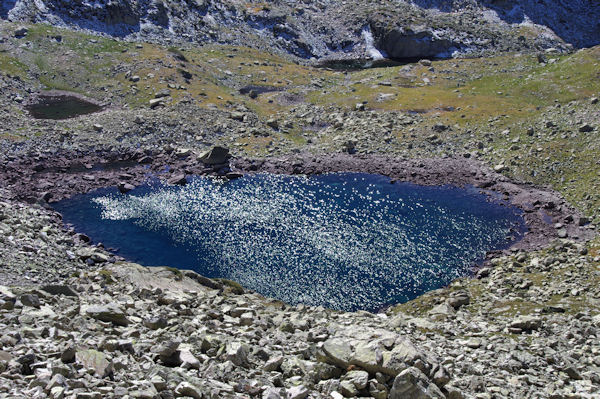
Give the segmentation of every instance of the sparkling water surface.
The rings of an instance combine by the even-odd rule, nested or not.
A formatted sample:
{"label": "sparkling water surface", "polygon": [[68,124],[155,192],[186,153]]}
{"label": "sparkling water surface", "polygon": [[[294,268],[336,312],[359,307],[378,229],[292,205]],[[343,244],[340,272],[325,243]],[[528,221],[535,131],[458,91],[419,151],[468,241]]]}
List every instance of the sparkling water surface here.
{"label": "sparkling water surface", "polygon": [[393,183],[385,176],[351,173],[306,176],[254,175],[226,182],[200,177],[193,178],[186,186],[168,186],[155,181],[139,187],[125,195],[112,188],[73,197],[55,204],[55,208],[63,214],[64,221],[107,247],[116,248],[119,255],[147,266],[165,265],[194,270],[205,276],[231,279],[262,294],[293,304],[301,303],[343,310],[376,310],[390,304],[405,302],[427,291],[444,286],[457,277],[467,275],[473,265],[483,259],[486,251],[505,248],[523,236],[525,226],[519,210],[491,199],[471,187],[463,189],[449,186],[428,187],[405,183]]}

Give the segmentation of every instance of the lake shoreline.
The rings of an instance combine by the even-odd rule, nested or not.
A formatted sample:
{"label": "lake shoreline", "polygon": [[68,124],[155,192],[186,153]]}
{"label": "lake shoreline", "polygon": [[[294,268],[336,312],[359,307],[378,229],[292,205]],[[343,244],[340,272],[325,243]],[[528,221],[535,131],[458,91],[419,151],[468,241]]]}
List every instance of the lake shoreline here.
{"label": "lake shoreline", "polygon": [[27,202],[52,202],[104,187],[119,186],[123,192],[144,182],[151,176],[176,184],[184,184],[187,176],[213,176],[225,178],[235,178],[245,174],[266,173],[298,175],[310,175],[338,172],[358,172],[383,175],[399,182],[408,182],[420,185],[453,185],[459,187],[473,185],[492,196],[501,198],[522,210],[528,230],[523,239],[513,244],[510,249],[533,250],[543,248],[557,238],[567,238],[577,241],[584,241],[594,237],[595,231],[588,224],[586,219],[556,191],[527,183],[513,181],[475,160],[463,158],[398,159],[393,156],[337,153],[333,154],[298,154],[284,157],[260,159],[231,158],[225,163],[208,166],[191,153],[171,151],[154,154],[135,152],[128,154],[62,154],[51,158],[39,157],[13,157],[0,172],[0,178],[12,199]]}

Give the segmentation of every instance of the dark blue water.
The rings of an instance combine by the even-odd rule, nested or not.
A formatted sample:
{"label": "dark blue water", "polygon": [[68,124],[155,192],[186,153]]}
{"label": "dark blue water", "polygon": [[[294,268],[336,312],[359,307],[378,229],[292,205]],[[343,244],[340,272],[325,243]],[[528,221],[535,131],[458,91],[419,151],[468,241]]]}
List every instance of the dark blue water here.
{"label": "dark blue water", "polygon": [[114,189],[104,189],[59,202],[54,206],[64,216],[64,221],[107,247],[117,248],[121,256],[147,266],[164,265],[195,270],[205,276],[232,279],[263,294],[294,304],[301,303],[345,310],[376,310],[386,305],[408,301],[427,291],[444,286],[457,277],[467,275],[474,263],[481,261],[488,250],[505,248],[522,237],[525,227],[519,210],[491,200],[473,188],[427,187],[404,183],[391,184],[389,178],[377,175],[342,173],[307,177],[268,175],[249,176],[227,182],[195,177],[186,187],[168,186],[154,182],[138,188],[125,195]]}

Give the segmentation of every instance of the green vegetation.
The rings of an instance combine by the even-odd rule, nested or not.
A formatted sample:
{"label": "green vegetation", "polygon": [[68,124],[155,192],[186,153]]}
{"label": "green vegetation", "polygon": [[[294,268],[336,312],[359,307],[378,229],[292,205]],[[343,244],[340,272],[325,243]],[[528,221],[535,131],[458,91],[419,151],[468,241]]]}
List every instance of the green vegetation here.
{"label": "green vegetation", "polygon": [[[26,39],[9,38],[0,54],[0,73],[15,76],[40,89],[56,89],[76,92],[116,106],[126,106],[131,109],[145,108],[158,92],[168,90],[171,95],[165,106],[171,107],[186,101],[202,109],[213,108],[231,110],[241,107],[262,120],[287,117],[297,104],[277,100],[282,92],[299,97],[303,106],[327,108],[331,112],[353,112],[357,103],[366,102],[366,108],[382,114],[392,110],[401,114],[419,114],[409,126],[395,126],[392,133],[399,146],[389,147],[385,151],[415,148],[408,156],[460,155],[470,152],[492,165],[503,163],[507,175],[542,185],[549,185],[563,193],[568,200],[590,216],[596,216],[600,207],[600,188],[596,182],[600,172],[597,156],[600,140],[597,134],[581,134],[575,124],[591,115],[598,115],[598,105],[585,111],[591,97],[600,95],[600,47],[578,51],[570,55],[544,54],[546,63],[540,63],[536,54],[510,54],[489,58],[435,61],[431,65],[413,64],[402,66],[342,72],[299,65],[281,56],[243,47],[216,45],[181,48],[129,43],[40,24],[30,26]],[[297,120],[286,128],[286,134],[248,135],[235,139],[240,150],[251,156],[264,155],[269,147],[302,148],[314,132],[303,130],[303,121]],[[434,123],[450,126],[440,138],[451,145],[442,150],[433,146],[427,141]],[[267,92],[254,99],[238,91],[244,86],[265,86],[279,91]],[[259,12],[267,3],[248,2],[248,12]],[[335,146],[333,137],[321,137],[322,145]],[[20,138],[21,132],[2,132],[3,137]],[[15,26],[6,24],[1,27],[8,33]]]}

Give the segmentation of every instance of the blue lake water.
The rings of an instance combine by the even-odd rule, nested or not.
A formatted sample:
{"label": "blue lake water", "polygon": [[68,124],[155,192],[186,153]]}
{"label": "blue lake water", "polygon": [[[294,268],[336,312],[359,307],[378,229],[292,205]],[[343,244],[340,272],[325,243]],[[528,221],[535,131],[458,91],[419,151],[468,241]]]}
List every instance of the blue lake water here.
{"label": "blue lake water", "polygon": [[522,237],[525,227],[520,210],[490,199],[473,188],[430,187],[404,183],[391,184],[389,178],[377,175],[342,173],[305,177],[258,174],[226,182],[200,177],[193,178],[186,186],[170,186],[154,181],[123,195],[114,188],[98,190],[85,195],[79,195],[55,204],[55,209],[62,214],[65,222],[128,259],[147,266],[165,265],[194,270],[205,276],[227,278],[265,295],[293,304],[301,303],[343,310],[376,310],[390,304],[405,302],[433,289],[440,288],[458,277],[468,275],[473,265],[483,260],[486,251],[506,248]]}

